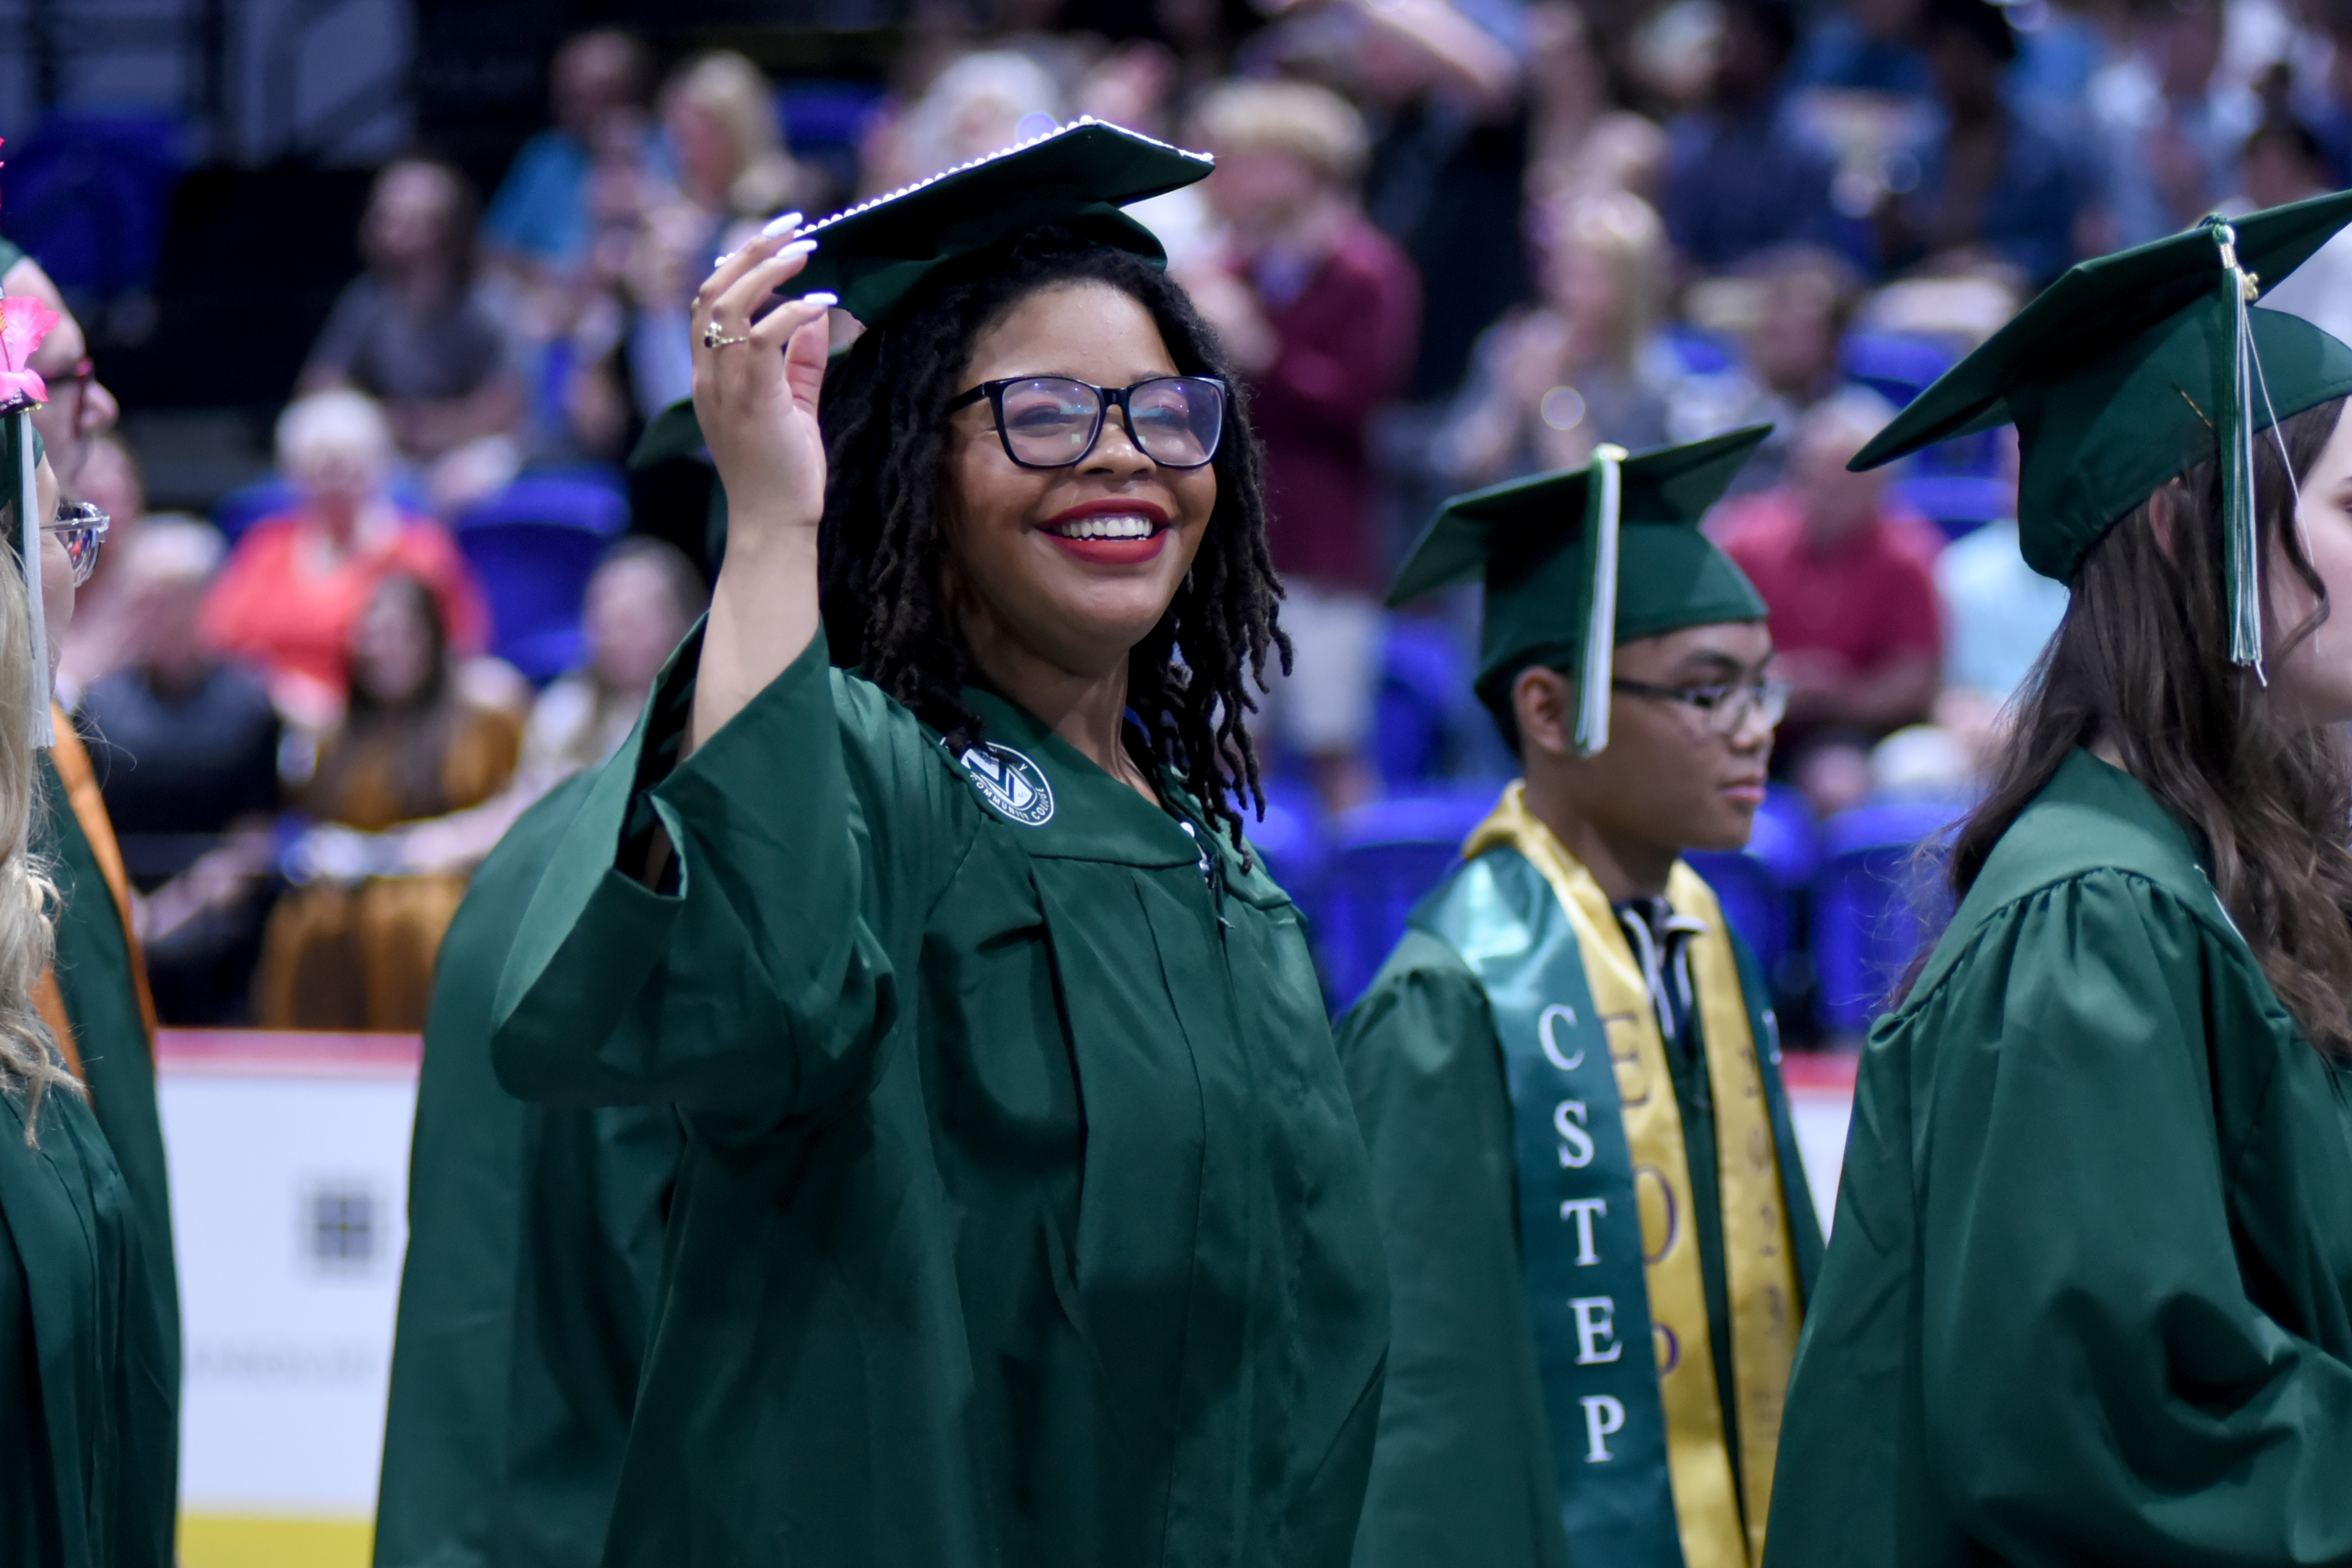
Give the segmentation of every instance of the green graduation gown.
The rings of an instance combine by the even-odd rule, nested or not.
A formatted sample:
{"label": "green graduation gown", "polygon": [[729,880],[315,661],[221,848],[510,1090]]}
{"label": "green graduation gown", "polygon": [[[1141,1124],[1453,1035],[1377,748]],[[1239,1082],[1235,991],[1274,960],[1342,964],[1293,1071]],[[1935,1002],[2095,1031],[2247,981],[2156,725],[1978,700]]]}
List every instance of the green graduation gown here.
{"label": "green graduation gown", "polygon": [[412,1158],[408,1242],[393,1362],[374,1554],[379,1568],[587,1568],[600,1561],[654,1307],[667,1208],[682,1138],[669,1107],[567,1108],[524,1104],[499,1085],[489,1058],[490,1012],[499,976],[526,901],[588,784],[583,776],[568,782],[525,813],[495,850],[445,937],[427,1026]]}
{"label": "green graduation gown", "polygon": [[162,1345],[173,1413],[169,1434],[176,1454],[178,1402],[182,1382],[181,1326],[167,1167],[158,1107],[156,1068],[142,1003],[135,957],[95,848],[74,809],[51,752],[40,752],[41,803],[34,816],[34,849],[47,858],[58,893],[53,971],[94,1111],[130,1195],[144,1240],[145,1265],[142,1272],[163,1325]]}
{"label": "green graduation gown", "polygon": [[26,1145],[23,1100],[0,1092],[0,1563],[29,1568],[167,1568],[173,1560],[178,1350],[159,1310],[140,1208],[88,1103],[52,1089],[40,1105],[38,1147]]}
{"label": "green graduation gown", "polygon": [[[699,637],[657,689],[650,721],[593,778],[534,891],[499,989],[495,1059],[517,1094],[588,1103],[674,1102],[688,1126],[660,1308],[624,1468],[606,1562],[619,1565],[1191,1563],[1337,1568],[1349,1558],[1371,1447],[1387,1340],[1386,1282],[1363,1154],[1295,906],[1180,804],[1181,817],[1145,802],[1004,701],[971,692],[997,751],[958,763],[932,733],[859,677],[828,669],[821,639],[688,759],[672,766]],[[624,874],[656,819],[677,853],[663,891]]]}
{"label": "green graduation gown", "polygon": [[1768,1568],[2231,1564],[2238,1568],[2352,1563],[2352,1076],[2319,1057],[2284,1011],[2204,875],[2188,833],[2131,777],[2078,751],[2001,838],[1903,1005],[1874,1028],[1863,1062],[1832,1244],[1794,1374],[1773,1505]]}
{"label": "green graduation gown", "polygon": [[[1612,1568],[1573,1556],[1563,1524],[1552,1433],[1522,1263],[1514,1117],[1502,1047],[1484,983],[1453,944],[1415,924],[1339,1026],[1339,1049],[1370,1152],[1393,1289],[1393,1340],[1374,1469],[1354,1561],[1358,1568]],[[1722,1265],[1714,1129],[1702,1060],[1670,1051],[1669,1064],[1687,1149],[1725,1431],[1731,1431],[1732,1342]],[[1819,1223],[1787,1122],[1765,988],[1752,959],[1733,937],[1773,1121],[1800,1287],[1809,1289],[1822,1255]]]}

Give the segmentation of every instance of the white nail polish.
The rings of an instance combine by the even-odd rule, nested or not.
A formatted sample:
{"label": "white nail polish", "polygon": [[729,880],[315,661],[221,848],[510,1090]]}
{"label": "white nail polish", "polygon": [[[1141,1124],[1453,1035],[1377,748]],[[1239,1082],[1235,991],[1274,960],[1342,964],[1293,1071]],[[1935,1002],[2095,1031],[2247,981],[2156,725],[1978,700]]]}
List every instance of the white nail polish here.
{"label": "white nail polish", "polygon": [[838,305],[839,301],[836,294],[827,291],[821,291],[803,296],[803,303],[830,309]]}
{"label": "white nail polish", "polygon": [[812,254],[818,248],[817,241],[804,238],[796,240],[780,249],[773,259],[782,259]]}
{"label": "white nail polish", "polygon": [[740,253],[733,251],[719,254],[715,259],[712,265],[714,270],[729,264]]}
{"label": "white nail polish", "polygon": [[781,215],[771,220],[761,229],[762,237],[772,238],[800,226],[803,221],[803,214],[795,210]]}

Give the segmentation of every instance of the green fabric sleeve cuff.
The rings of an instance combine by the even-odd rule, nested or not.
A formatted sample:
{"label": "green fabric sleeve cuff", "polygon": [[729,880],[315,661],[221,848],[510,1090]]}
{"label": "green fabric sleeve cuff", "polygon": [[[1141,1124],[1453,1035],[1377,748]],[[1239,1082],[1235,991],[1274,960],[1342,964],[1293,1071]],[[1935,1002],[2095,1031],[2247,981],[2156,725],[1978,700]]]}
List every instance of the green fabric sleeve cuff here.
{"label": "green fabric sleeve cuff", "polygon": [[[584,1104],[659,1100],[761,1126],[854,1091],[863,1082],[872,1047],[893,1016],[889,966],[865,918],[870,879],[855,834],[829,666],[821,637],[688,757],[677,759],[693,694],[694,638],[659,681],[637,732],[591,788],[530,902],[500,986],[495,1049],[502,1080],[522,1096]],[[656,826],[672,847],[663,888],[646,888],[635,874]]]}

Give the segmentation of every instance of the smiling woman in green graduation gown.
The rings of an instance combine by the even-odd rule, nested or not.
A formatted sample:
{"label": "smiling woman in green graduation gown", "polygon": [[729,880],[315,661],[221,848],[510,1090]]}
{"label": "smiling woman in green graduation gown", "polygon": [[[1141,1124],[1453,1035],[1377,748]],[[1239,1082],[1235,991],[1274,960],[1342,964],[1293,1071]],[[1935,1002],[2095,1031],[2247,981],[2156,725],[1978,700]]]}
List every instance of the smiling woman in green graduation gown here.
{"label": "smiling woman in green graduation gown", "polygon": [[[1209,334],[1118,205],[1200,177],[1204,159],[1089,123],[794,235],[787,224],[719,265],[696,309],[696,411],[730,502],[730,548],[706,626],[681,648],[632,742],[589,782],[529,896],[496,998],[494,1051],[503,1080],[527,1098],[675,1104],[687,1130],[663,1286],[605,1554],[612,1564],[1345,1563],[1364,1490],[1386,1342],[1386,1289],[1365,1163],[1295,908],[1248,854],[1230,803],[1254,784],[1243,689],[1277,639],[1255,454]],[[868,331],[827,368],[824,315],[835,296]]]}
{"label": "smiling woman in green graduation gown", "polygon": [[2021,440],[2021,540],[2029,563],[2072,584],[2069,612],[2022,698],[1991,792],[1960,829],[1949,863],[1958,911],[1865,1050],[1831,1247],[1793,1377],[1773,1499],[1767,1566],[2352,1564],[2352,795],[2339,726],[2352,718],[2352,350],[2302,321],[2250,303],[2352,217],[2352,196],[2333,196],[2205,227],[2077,268],[1926,394],[1855,460],[1880,463],[1950,435],[2014,420]]}

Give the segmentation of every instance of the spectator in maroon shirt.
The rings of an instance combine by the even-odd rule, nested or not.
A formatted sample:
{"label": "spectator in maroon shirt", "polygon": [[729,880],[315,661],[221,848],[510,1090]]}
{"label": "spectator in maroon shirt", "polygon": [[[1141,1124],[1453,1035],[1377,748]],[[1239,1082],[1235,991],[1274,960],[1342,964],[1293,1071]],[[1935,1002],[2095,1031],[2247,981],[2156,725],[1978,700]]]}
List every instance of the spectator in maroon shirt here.
{"label": "spectator in maroon shirt", "polygon": [[1202,190],[1228,233],[1223,264],[1186,279],[1249,384],[1254,424],[1265,447],[1272,552],[1287,591],[1282,619],[1294,645],[1294,675],[1276,690],[1272,721],[1284,746],[1306,757],[1327,805],[1339,809],[1368,795],[1372,778],[1363,760],[1379,668],[1381,621],[1375,594],[1383,565],[1374,540],[1374,483],[1366,435],[1370,414],[1398,391],[1415,357],[1420,304],[1419,282],[1406,256],[1363,216],[1357,193],[1368,143],[1357,111],[1330,90],[1300,82],[1234,82],[1213,90],[1199,108],[1199,130],[1220,161]]}
{"label": "spectator in maroon shirt", "polygon": [[1866,748],[1893,731],[1928,719],[1940,683],[1941,626],[1933,562],[1943,542],[1932,525],[1900,507],[1885,492],[1885,470],[1852,474],[1845,465],[1893,415],[1885,401],[1863,389],[1848,389],[1819,404],[1799,422],[1786,483],[1727,505],[1717,523],[1717,537],[1768,602],[1778,673],[1794,688],[1776,752],[1788,752],[1790,771],[1823,814],[1853,804],[1867,788]]}

